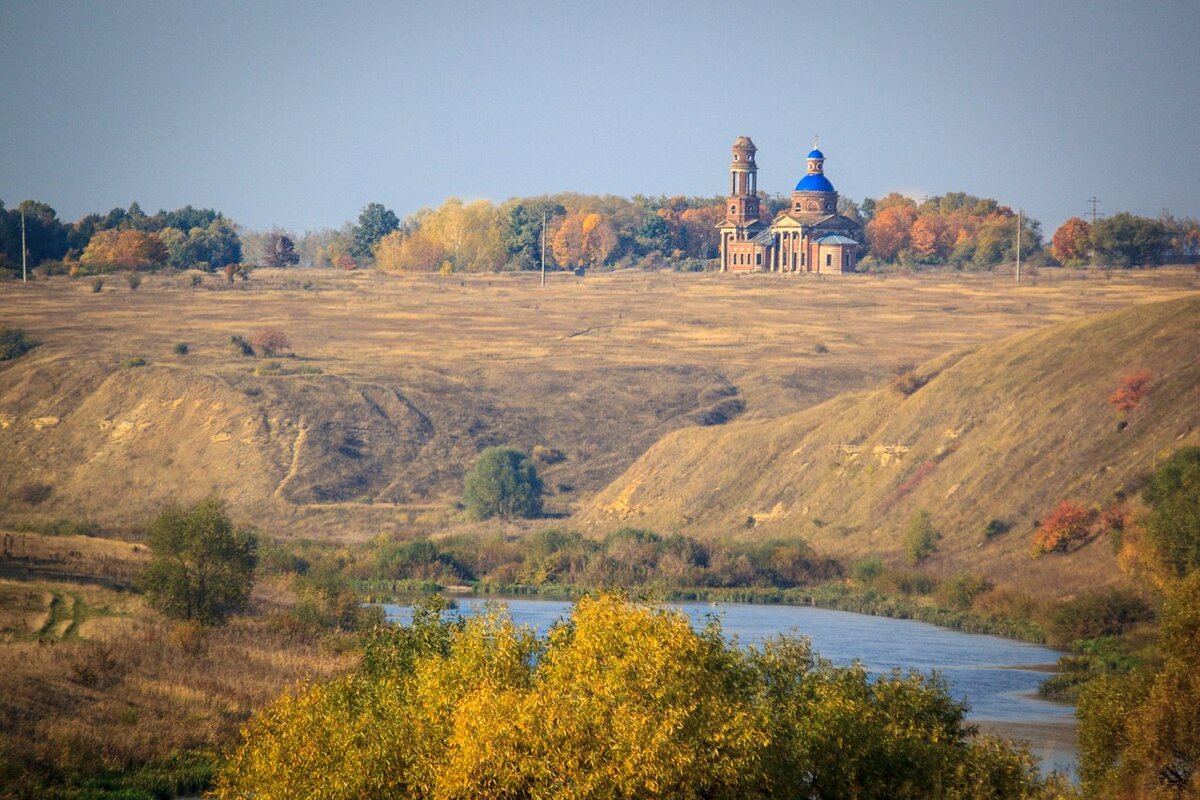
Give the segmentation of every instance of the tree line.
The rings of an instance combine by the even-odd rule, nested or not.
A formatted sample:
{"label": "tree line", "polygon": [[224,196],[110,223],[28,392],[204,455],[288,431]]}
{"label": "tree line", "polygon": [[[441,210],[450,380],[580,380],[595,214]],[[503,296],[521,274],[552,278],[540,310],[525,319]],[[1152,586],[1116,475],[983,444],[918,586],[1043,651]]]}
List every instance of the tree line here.
{"label": "tree line", "polygon": [[[217,271],[237,265],[273,267],[300,265],[350,270],[372,266],[389,273],[521,271],[539,269],[544,261],[550,269],[673,268],[692,272],[715,268],[724,203],[720,197],[625,197],[563,193],[503,201],[448,199],[438,208],[424,208],[403,219],[381,203],[373,202],[340,228],[296,233],[277,227],[266,231],[246,230],[215,209],[188,207],[147,215],[137,203],[67,223],[46,203],[28,200],[9,210],[0,201],[0,274],[21,270],[21,217],[24,212],[28,264],[47,273],[91,274],[113,270],[186,269]],[[1046,263],[1124,267],[1195,261],[1200,255],[1200,221],[1167,213],[1154,220],[1122,212],[1090,224],[1077,216],[1062,224],[1045,251],[1040,223],[992,199],[955,192],[918,201],[897,193],[858,202],[842,197],[838,211],[863,225],[862,270],[930,266],[986,270],[1017,258],[1018,241],[1022,259],[1039,257]],[[762,220],[769,223],[787,204],[786,199],[762,195]]]}

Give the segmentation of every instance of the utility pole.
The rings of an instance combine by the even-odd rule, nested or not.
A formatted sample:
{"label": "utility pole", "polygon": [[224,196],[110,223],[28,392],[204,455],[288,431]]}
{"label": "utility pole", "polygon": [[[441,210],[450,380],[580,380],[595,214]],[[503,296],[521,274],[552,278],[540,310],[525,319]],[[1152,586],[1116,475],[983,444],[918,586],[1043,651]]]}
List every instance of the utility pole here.
{"label": "utility pole", "polygon": [[541,287],[545,288],[546,276],[545,254],[546,238],[547,211],[543,210],[543,225],[541,239]]}
{"label": "utility pole", "polygon": [[22,204],[21,210],[22,254],[22,273],[23,285],[27,285],[27,256],[26,235],[25,212]]}
{"label": "utility pole", "polygon": [[1018,208],[1018,220],[1016,240],[1016,282],[1020,283],[1021,267],[1021,236],[1023,209]]}
{"label": "utility pole", "polygon": [[1090,213],[1092,220],[1092,225],[1094,226],[1099,215],[1097,211],[1097,205],[1100,201],[1094,195],[1087,201],[1091,204],[1092,208]]}

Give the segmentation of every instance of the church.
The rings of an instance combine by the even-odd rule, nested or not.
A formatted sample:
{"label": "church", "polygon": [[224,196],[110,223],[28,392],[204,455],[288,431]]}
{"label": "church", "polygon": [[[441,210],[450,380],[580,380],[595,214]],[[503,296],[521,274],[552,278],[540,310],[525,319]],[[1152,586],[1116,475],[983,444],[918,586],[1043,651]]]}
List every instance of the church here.
{"label": "church", "polygon": [[862,235],[860,223],[837,213],[838,194],[824,172],[824,154],[815,148],[807,155],[807,174],[797,183],[788,208],[780,212],[770,224],[760,219],[760,198],[757,193],[756,147],[749,137],[741,136],[732,145],[730,192],[725,219],[719,224],[721,271],[740,272],[768,271],[785,272],[841,273],[854,271]]}

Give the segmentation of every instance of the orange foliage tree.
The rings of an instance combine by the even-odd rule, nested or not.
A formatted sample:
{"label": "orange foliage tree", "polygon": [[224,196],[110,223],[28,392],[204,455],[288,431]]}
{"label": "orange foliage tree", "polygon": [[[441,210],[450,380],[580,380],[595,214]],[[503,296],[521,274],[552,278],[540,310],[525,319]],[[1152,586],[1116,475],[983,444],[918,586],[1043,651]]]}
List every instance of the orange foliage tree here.
{"label": "orange foliage tree", "polygon": [[1120,385],[1108,398],[1108,402],[1122,415],[1132,412],[1139,406],[1148,394],[1149,385],[1151,374],[1148,370],[1143,369],[1123,376]]}
{"label": "orange foliage tree", "polygon": [[1096,517],[1095,512],[1064,499],[1047,518],[1043,520],[1033,537],[1031,552],[1035,556],[1055,552],[1065,552],[1084,541],[1091,535]]}
{"label": "orange foliage tree", "polygon": [[912,226],[916,219],[916,212],[914,208],[901,205],[893,205],[878,211],[867,227],[866,232],[871,244],[871,254],[877,258],[886,261],[894,261],[901,251],[907,248],[911,241]]}
{"label": "orange foliage tree", "polygon": [[598,213],[590,212],[577,212],[566,215],[554,234],[552,240],[553,255],[559,264],[568,267],[573,265],[595,267],[603,264],[617,244],[617,237],[610,223]]}
{"label": "orange foliage tree", "polygon": [[1091,226],[1084,220],[1078,217],[1073,217],[1065,222],[1060,226],[1052,237],[1051,246],[1051,252],[1054,258],[1065,264],[1080,264],[1087,260],[1091,245]]}
{"label": "orange foliage tree", "polygon": [[167,260],[168,252],[156,234],[130,229],[117,230],[113,229],[99,232],[94,235],[79,259],[86,267],[97,270],[114,269],[146,269],[164,264]]}

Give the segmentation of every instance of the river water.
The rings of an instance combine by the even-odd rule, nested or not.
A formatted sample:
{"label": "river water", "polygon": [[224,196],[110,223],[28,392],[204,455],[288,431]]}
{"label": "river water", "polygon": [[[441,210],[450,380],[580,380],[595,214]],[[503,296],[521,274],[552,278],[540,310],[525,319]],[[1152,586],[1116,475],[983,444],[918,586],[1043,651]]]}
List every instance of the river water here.
{"label": "river water", "polygon": [[[992,636],[965,633],[942,628],[927,623],[809,607],[728,603],[683,602],[666,604],[687,614],[698,627],[711,615],[719,616],[725,634],[743,645],[757,645],[769,637],[783,633],[809,637],[816,653],[840,666],[859,660],[875,675],[895,668],[940,672],[948,680],[952,693],[970,705],[969,719],[984,731],[1028,741],[1046,772],[1056,769],[1073,775],[1076,767],[1075,724],[1072,707],[1038,699],[1036,689],[1060,654],[1051,648]],[[542,635],[556,622],[570,616],[571,602],[506,597],[504,601],[516,623],[529,625]],[[385,604],[389,619],[406,625],[411,619],[411,608]],[[468,616],[484,606],[484,598],[458,599],[459,613]]]}

